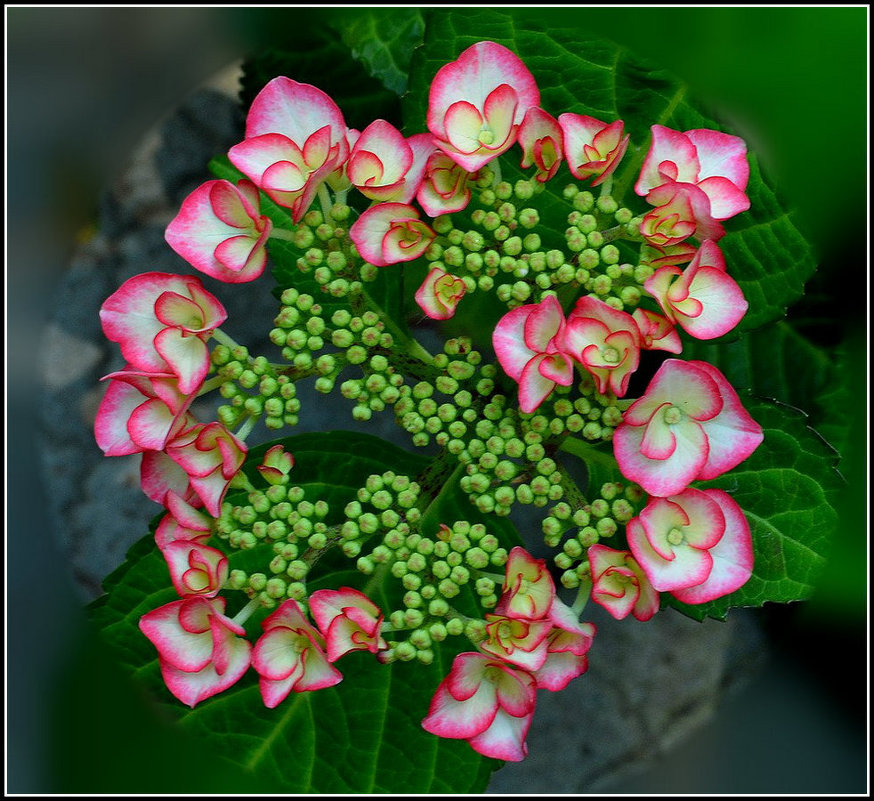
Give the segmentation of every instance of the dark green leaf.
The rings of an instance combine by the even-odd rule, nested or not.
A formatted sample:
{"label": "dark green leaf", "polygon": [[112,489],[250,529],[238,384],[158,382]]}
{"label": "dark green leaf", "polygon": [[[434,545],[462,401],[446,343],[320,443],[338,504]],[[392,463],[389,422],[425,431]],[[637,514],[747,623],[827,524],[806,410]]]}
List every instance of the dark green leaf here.
{"label": "dark green leaf", "polygon": [[697,619],[708,617],[723,619],[730,608],[737,606],[760,606],[766,602],[782,603],[805,599],[811,595],[824,568],[837,520],[833,503],[842,482],[835,468],[837,455],[806,423],[805,415],[791,407],[761,402],[746,403],[749,413],[763,426],[765,439],[753,455],[732,471],[714,480],[696,485],[702,488],[715,487],[727,491],[742,508],[750,524],[754,547],[754,574],[740,590],[712,602],[693,606],[680,603],[665,595],[668,604]]}
{"label": "dark green leaf", "polygon": [[363,62],[371,76],[380,80],[386,88],[400,96],[406,91],[411,57],[414,48],[420,44],[425,29],[421,9],[393,7],[389,9],[352,9],[340,16],[332,18],[330,25],[340,33],[343,43],[351,50],[353,57]]}

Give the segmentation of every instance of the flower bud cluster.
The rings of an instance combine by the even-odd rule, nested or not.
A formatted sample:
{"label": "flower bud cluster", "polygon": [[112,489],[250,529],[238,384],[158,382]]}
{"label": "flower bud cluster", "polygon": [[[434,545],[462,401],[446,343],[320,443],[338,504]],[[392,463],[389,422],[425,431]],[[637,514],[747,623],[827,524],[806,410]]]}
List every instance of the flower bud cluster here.
{"label": "flower bud cluster", "polygon": [[342,298],[360,293],[362,289],[362,280],[372,280],[372,276],[365,269],[358,271],[357,262],[352,253],[347,228],[352,213],[350,207],[344,203],[336,203],[329,209],[327,220],[320,210],[311,209],[294,231],[292,242],[297,249],[304,254],[297,259],[297,265],[301,272],[311,275],[325,293],[334,298]]}
{"label": "flower bud cluster", "polygon": [[358,568],[369,574],[377,570],[387,571],[402,584],[404,591],[401,606],[387,615],[393,631],[387,634],[389,650],[380,656],[383,662],[418,660],[428,665],[435,657],[431,645],[440,642],[450,636],[466,635],[475,642],[484,636],[484,620],[463,616],[454,609],[455,600],[465,587],[470,587],[484,610],[493,609],[499,600],[500,584],[494,581],[494,571],[501,571],[508,558],[508,552],[482,524],[460,520],[448,525],[443,524],[432,538],[407,527],[407,536],[398,536],[399,532],[389,532],[368,556],[359,559]]}
{"label": "flower bud cluster", "polygon": [[220,406],[217,413],[219,421],[229,428],[239,425],[246,417],[263,418],[268,429],[275,430],[297,423],[300,405],[294,384],[289,376],[278,372],[263,356],[252,358],[244,346],[231,348],[220,343],[213,348],[211,358],[217,377],[224,379],[219,388],[220,395],[229,402]]}
{"label": "flower bud cluster", "polygon": [[574,506],[564,501],[556,504],[542,523],[545,544],[551,548],[562,548],[554,557],[555,565],[562,570],[561,582],[565,587],[574,588],[589,577],[589,567],[586,554],[588,547],[613,537],[619,529],[635,516],[645,497],[639,485],[607,482],[598,489],[599,494],[589,502]]}
{"label": "flower bud cluster", "polygon": [[308,501],[302,487],[275,484],[262,491],[255,489],[249,492],[244,503],[224,503],[216,525],[216,533],[233,549],[252,550],[264,545],[271,545],[269,562],[262,571],[248,573],[241,569],[231,570],[228,581],[228,589],[243,590],[250,598],[260,597],[263,606],[271,608],[286,598],[301,600],[306,598],[306,578],[313,562],[314,553],[323,551],[335,535],[326,522],[329,511],[328,504],[322,500]]}

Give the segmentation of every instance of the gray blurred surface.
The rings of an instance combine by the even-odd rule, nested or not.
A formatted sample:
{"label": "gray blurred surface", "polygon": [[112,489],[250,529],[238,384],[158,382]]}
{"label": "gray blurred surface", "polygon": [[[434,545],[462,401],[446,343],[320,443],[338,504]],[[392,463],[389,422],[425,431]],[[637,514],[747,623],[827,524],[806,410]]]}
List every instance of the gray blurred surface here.
{"label": "gray blurred surface", "polygon": [[[189,99],[187,92],[240,55],[236,41],[211,12],[197,9],[74,10],[8,9],[9,63],[8,345],[9,413],[8,538],[7,788],[11,793],[53,791],[46,749],[53,687],[66,669],[69,650],[78,638],[81,601],[98,593],[100,578],[117,565],[156,508],[138,492],[135,463],[103,458],[91,440],[90,424],[101,392],[95,378],[119,366],[118,357],[101,337],[95,310],[122,279],[146,270],[181,271],[183,264],[162,242],[172,207],[204,178],[193,164],[236,134],[233,106],[209,89]],[[773,651],[762,633],[759,614],[732,614],[727,624],[697,625],[670,612],[645,625],[592,613],[599,627],[588,672],[559,694],[541,693],[529,740],[530,758],[496,773],[490,793],[860,792],[864,787],[865,744],[812,675]],[[234,303],[254,304],[268,315],[269,297],[243,299],[223,287],[217,291],[234,319]],[[76,246],[77,232],[99,220],[83,237],[88,243]],[[37,385],[33,364],[41,365],[42,386]],[[352,427],[347,415],[337,425]]]}

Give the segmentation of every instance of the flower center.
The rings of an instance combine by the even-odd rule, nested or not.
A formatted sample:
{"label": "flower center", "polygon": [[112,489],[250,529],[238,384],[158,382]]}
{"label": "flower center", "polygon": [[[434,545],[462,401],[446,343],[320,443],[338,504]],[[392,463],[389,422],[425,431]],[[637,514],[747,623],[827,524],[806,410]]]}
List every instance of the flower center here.
{"label": "flower center", "polygon": [[674,528],[669,531],[667,535],[667,539],[670,544],[675,546],[680,544],[684,541],[684,537],[682,532],[679,528]]}
{"label": "flower center", "polygon": [[663,412],[663,419],[666,424],[670,425],[675,424],[680,422],[683,416],[682,410],[675,406],[670,406]]}
{"label": "flower center", "polygon": [[494,141],[494,134],[489,128],[483,127],[480,132],[478,136],[478,140],[481,144],[486,145],[491,145]]}
{"label": "flower center", "polygon": [[615,348],[611,347],[606,347],[602,352],[602,356],[604,361],[610,364],[617,364],[620,360],[620,354]]}

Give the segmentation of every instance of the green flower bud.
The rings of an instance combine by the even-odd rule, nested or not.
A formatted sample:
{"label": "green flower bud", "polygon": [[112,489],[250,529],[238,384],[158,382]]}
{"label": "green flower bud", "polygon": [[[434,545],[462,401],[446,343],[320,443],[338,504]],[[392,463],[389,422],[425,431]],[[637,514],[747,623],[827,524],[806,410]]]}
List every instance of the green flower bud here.
{"label": "green flower bud", "polygon": [[577,539],[583,547],[587,548],[595,544],[599,541],[599,536],[597,530],[593,527],[589,526],[585,526],[578,532]]}
{"label": "green flower bud", "polygon": [[618,527],[616,523],[612,518],[605,517],[596,522],[596,529],[600,537],[609,537],[616,533]]}

